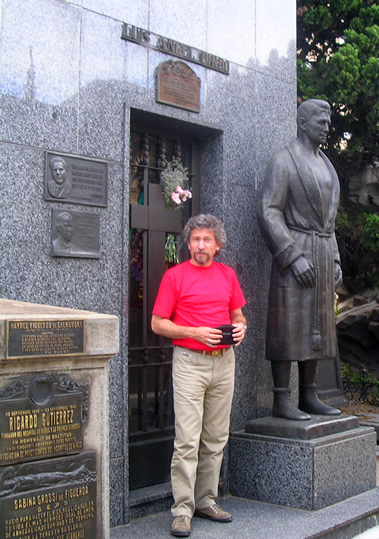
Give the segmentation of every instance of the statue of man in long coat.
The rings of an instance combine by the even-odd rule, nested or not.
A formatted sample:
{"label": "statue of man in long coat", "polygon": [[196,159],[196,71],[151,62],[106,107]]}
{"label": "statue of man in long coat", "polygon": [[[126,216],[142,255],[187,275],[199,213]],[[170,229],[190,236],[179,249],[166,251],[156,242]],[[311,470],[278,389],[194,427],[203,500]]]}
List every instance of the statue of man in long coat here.
{"label": "statue of man in long coat", "polygon": [[[312,99],[304,102],[299,106],[297,115],[298,135],[288,146],[272,157],[267,169],[258,206],[258,220],[263,237],[273,257],[270,286],[266,336],[266,358],[271,361],[274,386],[273,416],[294,420],[309,420],[310,414],[325,415],[339,415],[340,411],[325,404],[318,398],[315,380],[318,359],[334,359],[337,351],[337,343],[334,314],[334,290],[342,281],[339,254],[334,230],[339,198],[339,181],[334,168],[319,146],[325,143],[330,125],[330,106],[326,101]],[[291,402],[289,386],[291,362],[297,361],[299,369],[299,409]]]}

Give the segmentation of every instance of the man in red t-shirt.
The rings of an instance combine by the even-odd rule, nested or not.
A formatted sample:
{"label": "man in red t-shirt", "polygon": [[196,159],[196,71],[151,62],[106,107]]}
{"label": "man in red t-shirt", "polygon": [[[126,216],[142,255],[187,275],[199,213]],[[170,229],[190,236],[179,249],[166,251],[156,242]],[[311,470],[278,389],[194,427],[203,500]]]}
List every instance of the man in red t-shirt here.
{"label": "man in red t-shirt", "polygon": [[190,536],[192,515],[220,522],[231,522],[232,516],[215,504],[224,447],[228,439],[231,406],[234,388],[234,376],[235,360],[233,347],[229,344],[221,344],[222,332],[217,326],[233,324],[232,338],[236,347],[241,344],[246,332],[246,320],[241,309],[246,303],[234,271],[229,267],[213,261],[225,243],[226,237],[222,222],[215,216],[202,214],[190,218],[183,231],[184,239],[190,251],[191,259],[170,269],[164,274],[153,310],[152,329],[154,333],[173,339],[174,348],[173,361],[173,379],[175,422],[175,439],[171,470],[171,476],[174,502],[172,513],[174,518],[171,528],[171,535],[182,537]]}

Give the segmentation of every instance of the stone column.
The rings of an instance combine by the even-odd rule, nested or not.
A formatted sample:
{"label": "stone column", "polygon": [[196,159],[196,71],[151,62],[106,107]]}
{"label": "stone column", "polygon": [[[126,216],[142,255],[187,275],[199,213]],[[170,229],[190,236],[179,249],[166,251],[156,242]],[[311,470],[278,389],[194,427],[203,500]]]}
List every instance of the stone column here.
{"label": "stone column", "polygon": [[17,529],[21,537],[35,534],[41,530],[48,531],[56,537],[105,538],[109,538],[109,460],[108,361],[119,349],[119,322],[117,316],[0,299],[0,537],[12,536]]}

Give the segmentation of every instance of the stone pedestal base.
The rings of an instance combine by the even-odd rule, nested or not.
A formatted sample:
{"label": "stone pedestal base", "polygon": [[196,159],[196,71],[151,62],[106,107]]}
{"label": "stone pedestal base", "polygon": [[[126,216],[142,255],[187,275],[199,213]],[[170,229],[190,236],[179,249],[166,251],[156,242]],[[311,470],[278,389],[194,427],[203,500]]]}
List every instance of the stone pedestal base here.
{"label": "stone pedestal base", "polygon": [[119,324],[116,316],[0,299],[0,537],[74,537],[86,539],[109,539],[109,444],[108,367],[110,358],[119,351]]}
{"label": "stone pedestal base", "polygon": [[330,420],[320,416],[314,416],[310,421],[298,422],[269,417],[250,421],[245,428],[250,432],[240,431],[230,435],[230,493],[234,496],[295,508],[309,510],[318,510],[375,488],[376,484],[376,434],[374,429],[369,427],[360,427],[357,418],[345,416]]}

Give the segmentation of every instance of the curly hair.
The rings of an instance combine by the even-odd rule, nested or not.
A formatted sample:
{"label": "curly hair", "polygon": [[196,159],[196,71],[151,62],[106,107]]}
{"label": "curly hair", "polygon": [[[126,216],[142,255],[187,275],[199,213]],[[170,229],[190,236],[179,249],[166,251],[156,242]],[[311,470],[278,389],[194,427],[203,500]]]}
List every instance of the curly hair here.
{"label": "curly hair", "polygon": [[216,242],[222,247],[224,246],[227,240],[226,234],[224,228],[222,221],[217,217],[213,215],[209,214],[199,214],[199,215],[191,217],[186,224],[183,230],[183,236],[185,243],[189,244],[190,237],[193,230],[198,229],[209,229],[214,230]]}

